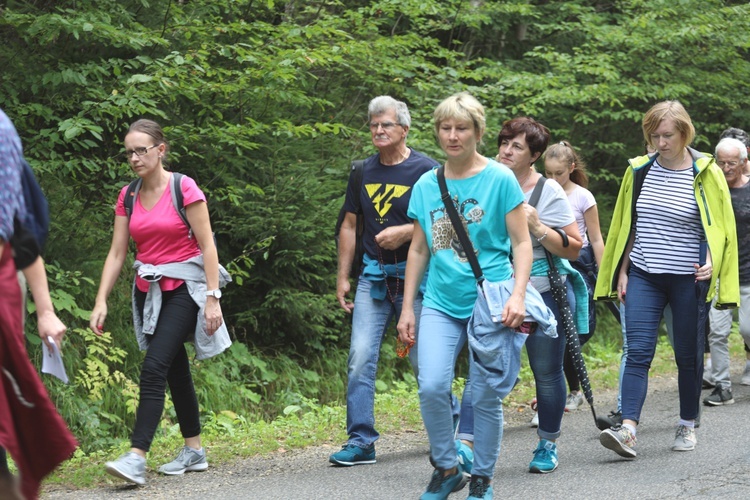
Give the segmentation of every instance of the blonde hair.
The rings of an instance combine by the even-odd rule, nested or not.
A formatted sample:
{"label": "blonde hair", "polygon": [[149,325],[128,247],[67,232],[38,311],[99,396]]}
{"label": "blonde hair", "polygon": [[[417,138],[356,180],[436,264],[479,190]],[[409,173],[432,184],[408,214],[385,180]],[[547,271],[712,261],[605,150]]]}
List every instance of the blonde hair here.
{"label": "blonde hair", "polygon": [[681,103],[675,100],[668,100],[659,103],[650,108],[643,117],[642,126],[645,142],[654,149],[657,149],[651,140],[651,136],[660,125],[662,121],[669,118],[673,120],[676,128],[681,134],[684,140],[683,147],[686,147],[693,142],[695,135],[695,130],[690,117]]}
{"label": "blonde hair", "polygon": [[543,155],[543,160],[552,159],[556,159],[560,161],[568,167],[574,166],[574,168],[570,173],[570,180],[581,187],[587,188],[589,183],[588,177],[585,164],[571,144],[567,141],[561,141],[547,148]]}
{"label": "blonde hair", "polygon": [[447,98],[440,103],[435,110],[433,115],[434,121],[434,129],[437,136],[441,123],[446,120],[453,119],[465,121],[470,121],[473,125],[475,131],[481,138],[485,131],[486,125],[484,108],[480,102],[466,91],[453,95]]}

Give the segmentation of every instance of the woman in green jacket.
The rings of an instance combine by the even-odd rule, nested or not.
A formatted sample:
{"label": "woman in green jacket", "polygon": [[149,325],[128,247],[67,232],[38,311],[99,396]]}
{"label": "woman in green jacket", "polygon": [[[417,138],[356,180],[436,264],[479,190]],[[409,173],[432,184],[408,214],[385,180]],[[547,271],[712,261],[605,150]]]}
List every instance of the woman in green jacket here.
{"label": "woman in green jacket", "polygon": [[655,351],[659,323],[666,304],[671,306],[674,319],[674,348],[678,371],[678,384],[680,399],[680,417],[672,450],[687,451],[694,449],[696,442],[694,426],[698,410],[702,374],[704,341],[698,330],[698,313],[718,292],[717,307],[737,307],[739,293],[736,229],[728,188],[722,172],[711,157],[688,147],[696,133],[685,108],[678,101],[664,101],[653,106],[644,116],[642,125],[645,140],[656,154],[632,159],[622,181],[605,247],[595,292],[597,300],[619,300],[626,305],[628,351],[622,381],[622,424],[601,432],[600,443],[626,458],[635,458],[636,429],[647,391],[648,373]]}

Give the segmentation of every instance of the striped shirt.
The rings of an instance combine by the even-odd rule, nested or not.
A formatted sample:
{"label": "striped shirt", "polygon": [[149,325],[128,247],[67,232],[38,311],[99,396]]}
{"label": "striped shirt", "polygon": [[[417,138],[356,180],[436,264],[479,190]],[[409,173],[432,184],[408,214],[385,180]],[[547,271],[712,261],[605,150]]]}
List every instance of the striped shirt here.
{"label": "striped shirt", "polygon": [[695,273],[694,264],[698,263],[700,242],[704,234],[693,186],[694,179],[693,168],[678,170],[666,169],[655,161],[646,176],[636,206],[637,220],[635,242],[630,258],[633,264],[640,269],[650,273],[662,274],[666,273],[683,275]]}

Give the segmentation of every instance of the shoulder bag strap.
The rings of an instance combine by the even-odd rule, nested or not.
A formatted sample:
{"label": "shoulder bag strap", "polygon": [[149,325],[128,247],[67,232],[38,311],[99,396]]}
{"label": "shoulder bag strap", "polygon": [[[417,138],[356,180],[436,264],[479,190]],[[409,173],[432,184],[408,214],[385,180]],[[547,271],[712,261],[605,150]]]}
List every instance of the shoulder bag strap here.
{"label": "shoulder bag strap", "polygon": [[464,227],[461,221],[458,213],[451,199],[448,191],[444,173],[444,166],[440,166],[437,171],[437,177],[442,199],[454,229],[470,264],[476,280],[480,285],[483,280],[483,273],[480,266],[472,244]]}
{"label": "shoulder bag strap", "polygon": [[[532,193],[528,203],[535,208],[540,199],[543,187],[547,179],[543,175],[538,181]],[[551,271],[556,273],[557,269],[555,264],[551,253],[547,249],[543,247],[545,252],[546,257]],[[567,246],[567,235],[563,232],[559,231],[555,228],[551,228],[555,231],[562,234],[563,240],[563,246]]]}

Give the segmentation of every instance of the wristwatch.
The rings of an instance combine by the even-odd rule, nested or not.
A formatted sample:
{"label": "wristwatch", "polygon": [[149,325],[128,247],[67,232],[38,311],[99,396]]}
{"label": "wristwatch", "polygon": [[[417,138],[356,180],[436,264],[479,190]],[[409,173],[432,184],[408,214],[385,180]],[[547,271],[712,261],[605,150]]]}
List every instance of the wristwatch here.
{"label": "wristwatch", "polygon": [[207,297],[211,296],[217,298],[215,299],[219,299],[222,297],[222,293],[220,289],[215,289],[217,290],[210,290],[206,291],[206,295]]}

